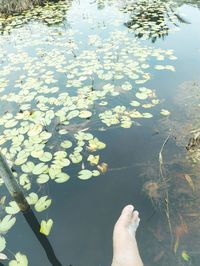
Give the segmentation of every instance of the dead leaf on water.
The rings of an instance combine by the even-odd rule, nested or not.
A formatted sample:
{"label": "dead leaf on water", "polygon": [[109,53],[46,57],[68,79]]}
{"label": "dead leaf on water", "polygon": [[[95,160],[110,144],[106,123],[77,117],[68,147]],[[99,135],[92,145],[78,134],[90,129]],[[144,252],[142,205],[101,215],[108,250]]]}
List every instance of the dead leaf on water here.
{"label": "dead leaf on water", "polygon": [[97,166],[98,170],[99,170],[103,173],[106,173],[108,168],[108,164],[104,163],[101,163],[101,164]]}

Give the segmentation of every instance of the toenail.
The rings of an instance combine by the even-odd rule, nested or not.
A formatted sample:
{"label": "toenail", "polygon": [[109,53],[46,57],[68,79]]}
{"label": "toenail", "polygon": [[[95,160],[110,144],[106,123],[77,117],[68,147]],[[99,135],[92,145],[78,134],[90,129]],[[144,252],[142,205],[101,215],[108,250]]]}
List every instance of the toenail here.
{"label": "toenail", "polygon": [[133,205],[127,205],[126,208],[126,210],[131,211],[133,211],[134,208]]}

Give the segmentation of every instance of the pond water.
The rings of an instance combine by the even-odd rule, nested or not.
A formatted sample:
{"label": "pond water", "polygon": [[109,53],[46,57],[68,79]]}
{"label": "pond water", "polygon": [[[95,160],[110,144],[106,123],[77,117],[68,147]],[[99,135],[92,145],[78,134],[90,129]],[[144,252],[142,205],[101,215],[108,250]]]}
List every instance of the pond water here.
{"label": "pond water", "polygon": [[[170,120],[185,119],[184,104],[177,106],[174,97],[181,97],[179,86],[186,81],[199,81],[200,51],[200,1],[194,1],[103,1],[61,1],[36,8],[23,14],[0,19],[0,139],[1,151],[10,165],[37,217],[38,221],[53,219],[53,226],[48,238],[61,265],[86,266],[101,266],[110,265],[112,258],[112,229],[122,208],[127,204],[133,204],[140,212],[141,222],[137,234],[138,242],[144,264],[148,266],[157,265],[177,266],[188,265],[198,266],[200,257],[199,244],[200,231],[199,188],[198,173],[195,174],[192,163],[188,160],[184,145],[178,146],[170,127]],[[21,213],[8,194],[2,180],[1,185],[1,219],[7,215],[16,216],[16,222],[8,232],[0,223],[1,240],[0,249],[8,258],[2,265],[12,265],[16,252],[26,255],[29,265],[51,265],[42,247]],[[44,205],[37,199],[44,196],[48,196]],[[16,265],[28,265],[26,261]],[[164,164],[159,160],[159,152]]]}

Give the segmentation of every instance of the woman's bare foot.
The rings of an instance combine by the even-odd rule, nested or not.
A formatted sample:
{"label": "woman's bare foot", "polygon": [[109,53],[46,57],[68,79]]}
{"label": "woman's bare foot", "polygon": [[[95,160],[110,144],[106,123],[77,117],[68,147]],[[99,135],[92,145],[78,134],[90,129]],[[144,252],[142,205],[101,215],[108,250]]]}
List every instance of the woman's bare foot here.
{"label": "woman's bare foot", "polygon": [[135,236],[136,231],[140,220],[138,216],[140,214],[136,211],[134,211],[134,207],[131,205],[127,205],[122,211],[122,212],[116,224],[115,225],[113,235],[113,257],[112,266],[143,266],[143,265],[139,252]]}

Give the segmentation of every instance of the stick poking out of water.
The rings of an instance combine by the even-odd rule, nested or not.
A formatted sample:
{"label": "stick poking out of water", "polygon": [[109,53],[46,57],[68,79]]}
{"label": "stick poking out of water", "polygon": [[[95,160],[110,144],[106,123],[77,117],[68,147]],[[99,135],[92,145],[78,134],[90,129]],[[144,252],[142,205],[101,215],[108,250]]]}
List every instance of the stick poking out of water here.
{"label": "stick poking out of water", "polygon": [[0,176],[3,180],[9,192],[18,205],[20,209],[22,212],[27,211],[30,207],[26,199],[17,182],[4,157],[0,151]]}
{"label": "stick poking out of water", "polygon": [[9,192],[18,205],[23,214],[23,215],[33,232],[45,251],[51,265],[56,266],[63,266],[57,258],[51,245],[51,244],[46,236],[40,233],[40,225],[35,215],[27,201],[10,168],[1,152],[0,153],[0,176],[3,180]]}

